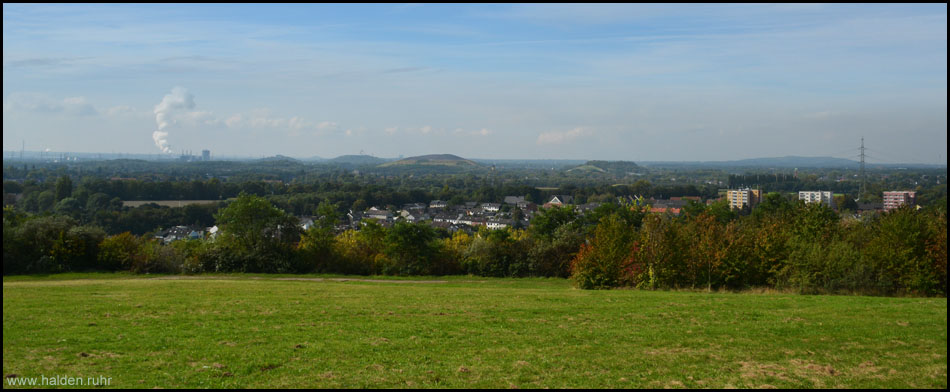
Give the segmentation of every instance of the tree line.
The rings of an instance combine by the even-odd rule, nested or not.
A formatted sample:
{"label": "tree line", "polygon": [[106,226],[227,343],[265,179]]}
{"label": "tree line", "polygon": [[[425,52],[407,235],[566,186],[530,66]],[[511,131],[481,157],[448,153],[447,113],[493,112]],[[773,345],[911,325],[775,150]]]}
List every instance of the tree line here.
{"label": "tree line", "polygon": [[154,239],[125,232],[109,236],[103,229],[63,215],[35,215],[9,207],[4,208],[3,274],[13,274],[92,270],[129,271],[140,273],[190,273],[213,272],[378,274],[391,275],[443,275],[464,274],[498,277],[570,277],[577,287],[587,289],[627,287],[646,289],[678,289],[736,290],[764,287],[808,293],[855,293],[879,295],[946,295],[946,202],[920,210],[908,208],[858,218],[842,216],[820,204],[807,205],[773,193],[748,215],[741,215],[721,202],[710,205],[690,203],[680,216],[646,213],[646,206],[606,203],[584,215],[567,206],[540,210],[527,229],[479,230],[471,235],[461,231],[452,233],[426,225],[398,222],[387,228],[369,221],[358,230],[334,231],[340,217],[339,206],[324,200],[315,208],[319,218],[307,232],[300,228],[297,218],[262,196],[243,193],[211,216],[221,230],[214,239],[176,241],[167,246]]}

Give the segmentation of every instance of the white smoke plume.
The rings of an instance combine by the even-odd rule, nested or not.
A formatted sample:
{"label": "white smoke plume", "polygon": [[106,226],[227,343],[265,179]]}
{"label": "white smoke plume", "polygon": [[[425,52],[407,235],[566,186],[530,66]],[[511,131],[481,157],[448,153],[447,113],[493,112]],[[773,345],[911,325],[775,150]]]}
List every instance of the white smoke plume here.
{"label": "white smoke plume", "polygon": [[170,94],[166,94],[160,103],[154,109],[158,130],[154,131],[152,136],[156,146],[165,153],[170,153],[172,152],[168,144],[168,132],[164,130],[174,121],[173,116],[176,111],[195,109],[194,96],[188,92],[185,88],[179,87],[174,87]]}
{"label": "white smoke plume", "polygon": [[168,144],[167,138],[168,134],[167,132],[159,131],[154,131],[152,136],[155,143],[157,147],[165,153],[170,153],[172,152]]}

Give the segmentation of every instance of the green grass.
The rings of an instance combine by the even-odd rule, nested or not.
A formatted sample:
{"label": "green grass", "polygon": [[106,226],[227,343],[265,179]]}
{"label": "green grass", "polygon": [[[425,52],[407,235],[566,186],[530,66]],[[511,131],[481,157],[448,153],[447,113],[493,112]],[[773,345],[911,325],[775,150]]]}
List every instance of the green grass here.
{"label": "green grass", "polygon": [[3,278],[3,372],[20,376],[112,377],[110,387],[500,387],[755,388],[773,386],[783,388],[947,388],[947,299],[632,291],[585,291],[572,289],[567,281],[554,279],[491,279],[471,277],[432,278],[446,283],[381,282],[318,280],[279,280],[273,275],[219,275],[157,279],[107,274],[88,274],[65,280],[53,277]]}

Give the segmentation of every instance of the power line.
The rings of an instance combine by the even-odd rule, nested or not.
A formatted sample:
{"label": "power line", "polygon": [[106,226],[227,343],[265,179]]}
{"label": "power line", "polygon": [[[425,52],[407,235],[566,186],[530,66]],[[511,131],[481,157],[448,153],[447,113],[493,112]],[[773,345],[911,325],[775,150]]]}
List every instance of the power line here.
{"label": "power line", "polygon": [[[887,158],[882,159],[891,163],[906,163],[910,160],[903,159],[889,154],[879,150],[867,148],[869,149],[866,149],[878,155],[883,155]],[[880,156],[876,158],[881,159]]]}
{"label": "power line", "polygon": [[854,153],[860,148],[851,148],[846,150],[845,150],[833,153],[834,154],[827,154],[830,156],[836,158],[845,158],[850,159],[859,157],[857,156],[859,155]]}

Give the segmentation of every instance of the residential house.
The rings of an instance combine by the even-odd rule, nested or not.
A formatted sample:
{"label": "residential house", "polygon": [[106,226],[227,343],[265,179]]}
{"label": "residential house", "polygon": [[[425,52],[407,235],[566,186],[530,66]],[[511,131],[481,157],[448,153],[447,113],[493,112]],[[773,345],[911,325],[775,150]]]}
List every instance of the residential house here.
{"label": "residential house", "polygon": [[509,219],[490,219],[486,221],[486,227],[489,229],[503,229],[513,225],[513,221]]}
{"label": "residential house", "polygon": [[382,222],[385,221],[390,221],[394,218],[391,212],[387,210],[379,209],[376,207],[372,207],[363,214],[364,218],[376,219]]}
{"label": "residential house", "polygon": [[523,196],[507,196],[503,199],[505,204],[517,205],[520,203],[525,203],[525,197]]}
{"label": "residential house", "polygon": [[481,207],[483,211],[490,212],[494,213],[499,211],[502,204],[498,203],[482,203]]}
{"label": "residential house", "polygon": [[299,220],[299,224],[301,228],[305,231],[309,230],[312,226],[313,227],[314,223],[313,219],[309,217],[300,217]]}
{"label": "residential house", "polygon": [[408,203],[410,204],[405,204],[403,208],[405,210],[425,210],[428,206],[424,203]]}
{"label": "residential house", "polygon": [[573,196],[567,195],[554,195],[548,202],[544,204],[544,208],[549,208],[553,206],[560,206],[573,203]]}
{"label": "residential house", "polygon": [[590,202],[592,203],[588,203],[575,206],[575,210],[580,213],[586,213],[592,211],[601,205],[601,203],[595,202]]}
{"label": "residential house", "polygon": [[186,226],[176,226],[174,227],[157,233],[154,238],[159,239],[166,245],[177,240],[190,239],[199,239],[203,238],[204,230],[197,228],[193,228]]}
{"label": "residential house", "polygon": [[429,215],[417,209],[411,210],[403,210],[399,212],[399,217],[411,223],[420,222],[429,219]]}

